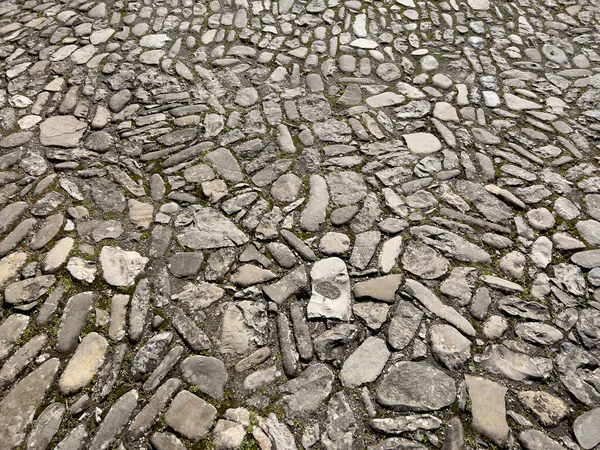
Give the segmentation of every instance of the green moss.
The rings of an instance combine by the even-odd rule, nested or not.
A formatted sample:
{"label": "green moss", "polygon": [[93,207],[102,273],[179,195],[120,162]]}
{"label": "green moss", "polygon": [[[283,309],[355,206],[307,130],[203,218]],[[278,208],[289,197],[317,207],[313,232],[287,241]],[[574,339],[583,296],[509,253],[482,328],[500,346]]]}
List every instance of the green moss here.
{"label": "green moss", "polygon": [[254,438],[254,437],[249,434],[247,434],[241,444],[239,448],[241,450],[260,450],[261,448],[257,441]]}
{"label": "green moss", "polygon": [[267,416],[271,413],[275,414],[279,420],[284,420],[285,418],[285,411],[281,402],[277,401],[273,401],[273,402],[269,404],[266,408],[263,409],[263,413],[266,417]]}
{"label": "green moss", "polygon": [[105,220],[116,220],[121,219],[122,215],[121,213],[113,212],[115,211],[111,211],[103,214],[104,221]]}
{"label": "green moss", "polygon": [[186,440],[188,439],[182,439],[182,443],[183,442],[186,449],[193,450],[211,450],[215,449],[214,443],[212,441],[212,436],[207,436],[197,441]]}

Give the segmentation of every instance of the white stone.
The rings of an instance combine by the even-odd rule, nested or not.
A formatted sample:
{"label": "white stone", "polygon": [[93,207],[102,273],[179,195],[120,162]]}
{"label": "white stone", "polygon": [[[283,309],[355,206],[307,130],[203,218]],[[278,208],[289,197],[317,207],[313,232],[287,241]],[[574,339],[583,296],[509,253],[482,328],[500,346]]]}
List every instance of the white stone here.
{"label": "white stone", "polygon": [[424,155],[434,153],[442,149],[442,145],[438,138],[432,134],[424,132],[418,132],[403,135],[404,138],[410,151],[416,154]]}
{"label": "white stone", "polygon": [[351,300],[350,283],[346,265],[340,258],[334,257],[317,261],[313,266],[310,273],[312,280],[312,295],[307,307],[307,316],[310,318],[327,318],[343,320],[350,320],[351,316]]}
{"label": "white stone", "polygon": [[141,256],[138,252],[132,251],[126,251],[118,247],[104,246],[100,254],[100,261],[105,281],[114,286],[130,286],[134,284],[136,278],[144,269],[149,259]]}

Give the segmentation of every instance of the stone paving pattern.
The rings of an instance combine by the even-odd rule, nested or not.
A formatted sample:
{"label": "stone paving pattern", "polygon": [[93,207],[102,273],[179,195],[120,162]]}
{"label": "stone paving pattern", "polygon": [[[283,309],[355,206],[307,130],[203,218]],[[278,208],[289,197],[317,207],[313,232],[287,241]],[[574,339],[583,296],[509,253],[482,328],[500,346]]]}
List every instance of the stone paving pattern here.
{"label": "stone paving pattern", "polygon": [[0,3],[0,449],[45,450],[317,449],[334,450],[594,449],[600,444],[600,54],[600,0],[203,0],[6,0]]}

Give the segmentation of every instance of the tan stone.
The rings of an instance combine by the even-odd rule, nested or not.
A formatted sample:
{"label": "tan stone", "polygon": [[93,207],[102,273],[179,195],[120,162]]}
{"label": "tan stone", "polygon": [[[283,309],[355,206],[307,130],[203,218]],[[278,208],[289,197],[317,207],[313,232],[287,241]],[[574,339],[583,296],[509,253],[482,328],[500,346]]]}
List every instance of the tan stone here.
{"label": "tan stone", "polygon": [[94,376],[103,364],[108,343],[104,337],[94,332],[85,336],[77,348],[73,356],[67,365],[58,383],[60,391],[64,394],[71,394],[78,391],[88,385]]}
{"label": "tan stone", "polygon": [[165,415],[165,422],[173,429],[187,438],[196,441],[202,438],[211,427],[216,417],[217,413],[216,409],[210,404],[188,391],[182,391],[174,399]]}
{"label": "tan stone", "polygon": [[487,437],[497,445],[503,447],[508,438],[509,428],[506,419],[506,414],[505,397],[507,388],[495,382],[483,378],[465,375],[468,390],[471,401],[471,410],[473,418],[473,428]]}
{"label": "tan stone", "polygon": [[23,252],[17,252],[9,255],[5,257],[0,260],[0,288],[4,287],[7,283],[7,282],[12,280],[18,275],[19,271],[25,263],[27,259],[27,254]]}
{"label": "tan stone", "polygon": [[151,204],[145,203],[140,202],[134,199],[130,199],[128,202],[129,212],[129,218],[136,228],[145,230],[149,228],[153,218],[153,207]]}
{"label": "tan stone", "polygon": [[518,400],[529,410],[534,414],[541,424],[548,427],[556,425],[568,415],[569,409],[567,405],[560,399],[546,392],[540,391],[524,391],[517,394]]}

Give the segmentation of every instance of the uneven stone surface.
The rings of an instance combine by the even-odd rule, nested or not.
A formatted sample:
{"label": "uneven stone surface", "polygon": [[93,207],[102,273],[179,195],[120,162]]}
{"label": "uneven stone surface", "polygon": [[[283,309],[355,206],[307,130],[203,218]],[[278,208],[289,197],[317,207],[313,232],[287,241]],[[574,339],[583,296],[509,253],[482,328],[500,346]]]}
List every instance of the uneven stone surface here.
{"label": "uneven stone surface", "polygon": [[465,378],[472,406],[471,406],[473,418],[473,427],[491,440],[497,445],[502,446],[507,441],[509,430],[506,418],[505,396],[507,389],[499,384],[486,379],[467,375]]}
{"label": "uneven stone surface", "polygon": [[447,376],[440,370],[426,363],[398,362],[391,366],[383,377],[377,388],[377,400],[381,404],[394,410],[423,412],[439,410],[453,403],[456,396],[454,380]]}
{"label": "uneven stone surface", "polygon": [[36,450],[217,448],[222,449],[475,449],[491,447],[542,449],[596,447],[600,398],[600,229],[598,1],[588,0],[449,1],[225,0],[4,0],[0,10],[0,447]]}

